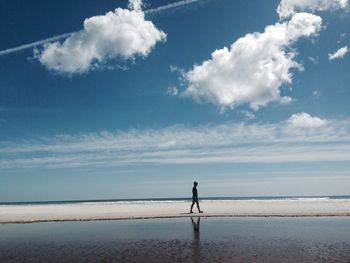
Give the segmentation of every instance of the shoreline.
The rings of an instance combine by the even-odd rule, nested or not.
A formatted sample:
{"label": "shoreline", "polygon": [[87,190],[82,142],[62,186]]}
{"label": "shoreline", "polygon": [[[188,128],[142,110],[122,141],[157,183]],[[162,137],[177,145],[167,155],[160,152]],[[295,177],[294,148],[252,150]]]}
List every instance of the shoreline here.
{"label": "shoreline", "polygon": [[182,215],[156,216],[138,217],[121,217],[111,218],[113,217],[105,218],[101,218],[79,219],[59,219],[45,220],[21,221],[11,221],[5,222],[7,221],[0,222],[0,225],[11,224],[25,224],[40,223],[57,222],[55,223],[62,222],[84,222],[105,221],[138,220],[163,219],[189,218],[193,217],[198,218],[198,217],[205,218],[291,218],[326,217],[349,217],[350,213],[336,214],[302,214],[298,215],[294,214],[270,214],[266,215],[262,214],[244,214],[246,215],[240,214],[233,215],[221,214],[206,214],[192,213],[194,214]]}
{"label": "shoreline", "polygon": [[321,201],[299,200],[252,200],[248,201],[244,200],[219,201],[213,200],[210,201],[206,200],[200,201],[200,205],[204,213],[189,213],[190,202],[186,201],[175,201],[171,203],[162,202],[138,203],[95,203],[73,204],[56,204],[34,205],[0,205],[0,224],[13,224],[43,222],[86,221],[109,220],[159,219],[189,217],[313,217],[350,216],[350,200],[341,199],[343,200],[325,200]]}

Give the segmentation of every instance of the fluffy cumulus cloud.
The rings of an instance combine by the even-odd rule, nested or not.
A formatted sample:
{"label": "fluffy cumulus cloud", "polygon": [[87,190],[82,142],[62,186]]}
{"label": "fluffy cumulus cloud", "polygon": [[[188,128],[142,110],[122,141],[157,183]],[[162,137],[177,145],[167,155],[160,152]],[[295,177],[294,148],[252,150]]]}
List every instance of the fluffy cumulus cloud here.
{"label": "fluffy cumulus cloud", "polygon": [[280,18],[282,19],[290,17],[298,12],[307,11],[312,11],[310,12],[319,11],[323,11],[340,9],[344,9],[348,7],[348,0],[281,0],[281,1],[277,9],[277,12]]}
{"label": "fluffy cumulus cloud", "polygon": [[125,59],[135,58],[134,55],[147,56],[158,41],[165,41],[167,35],[160,30],[150,21],[145,20],[144,14],[141,9],[141,0],[134,0],[129,2],[129,9],[118,8],[113,12],[109,12],[104,15],[91,17],[85,20],[83,30],[71,34],[63,43],[57,42],[46,44],[43,49],[36,55],[41,63],[49,69],[57,72],[66,74],[83,73],[102,65],[107,61],[119,57]]}
{"label": "fluffy cumulus cloud", "polygon": [[212,53],[211,58],[200,65],[195,65],[193,69],[186,73],[184,73],[184,77],[189,84],[182,95],[190,97],[197,101],[207,101],[219,106],[221,109],[228,108],[232,108],[238,105],[248,103],[252,109],[257,110],[259,107],[264,106],[271,102],[276,101],[283,103],[288,103],[292,99],[288,97],[282,97],[280,89],[283,84],[287,84],[292,82],[292,74],[290,70],[293,68],[301,69],[301,66],[295,61],[296,51],[291,49],[291,45],[301,37],[309,37],[318,33],[321,28],[322,20],[319,16],[306,13],[298,13],[292,17],[290,21],[267,26],[263,33],[256,33],[248,34],[234,42],[229,48],[225,47],[217,50]]}
{"label": "fluffy cumulus cloud", "polygon": [[295,114],[294,114],[288,119],[288,123],[292,126],[298,128],[318,128],[325,125],[327,122],[326,120],[316,117],[314,117],[307,113],[303,112]]}
{"label": "fluffy cumulus cloud", "polygon": [[345,55],[349,50],[350,49],[346,46],[343,47],[339,49],[335,52],[332,54],[328,54],[329,58],[329,60],[340,59],[338,58],[343,58]]}

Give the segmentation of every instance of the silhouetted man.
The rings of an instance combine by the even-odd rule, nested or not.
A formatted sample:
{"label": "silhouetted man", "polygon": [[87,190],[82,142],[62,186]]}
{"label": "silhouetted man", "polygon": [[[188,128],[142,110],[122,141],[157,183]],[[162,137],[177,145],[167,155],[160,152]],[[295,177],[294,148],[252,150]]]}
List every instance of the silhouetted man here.
{"label": "silhouetted man", "polygon": [[190,213],[194,213],[193,212],[192,210],[195,203],[197,204],[197,206],[199,213],[200,213],[204,212],[200,210],[198,199],[198,194],[197,187],[198,183],[196,181],[192,184],[194,185],[192,189],[192,203],[190,211]]}

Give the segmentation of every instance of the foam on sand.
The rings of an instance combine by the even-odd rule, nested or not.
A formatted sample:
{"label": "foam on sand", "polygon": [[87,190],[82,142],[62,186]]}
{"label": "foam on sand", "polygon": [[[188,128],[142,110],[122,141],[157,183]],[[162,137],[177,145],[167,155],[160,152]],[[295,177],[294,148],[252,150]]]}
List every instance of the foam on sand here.
{"label": "foam on sand", "polygon": [[[51,221],[99,220],[135,219],[152,218],[163,218],[186,217],[193,215],[188,213],[190,208],[190,201],[147,201],[139,202],[131,201],[129,202],[90,202],[67,204],[42,204],[20,205],[0,205],[0,223],[21,223]],[[350,216],[350,199],[282,199],[278,200],[206,200],[200,201],[200,206],[204,213],[195,215],[207,217],[240,216],[346,216]]]}

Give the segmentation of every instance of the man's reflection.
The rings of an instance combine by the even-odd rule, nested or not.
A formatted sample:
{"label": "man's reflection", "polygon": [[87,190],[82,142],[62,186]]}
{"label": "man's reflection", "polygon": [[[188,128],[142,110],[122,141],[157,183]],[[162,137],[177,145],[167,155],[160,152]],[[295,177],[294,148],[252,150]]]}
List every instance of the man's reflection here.
{"label": "man's reflection", "polygon": [[200,224],[200,217],[197,217],[196,223],[193,218],[194,217],[191,217],[191,221],[193,226],[193,230],[195,235],[195,239],[199,238]]}
{"label": "man's reflection", "polygon": [[194,236],[193,243],[193,262],[199,262],[200,252],[200,217],[197,217],[196,222],[193,217],[191,217],[191,221],[192,223]]}

